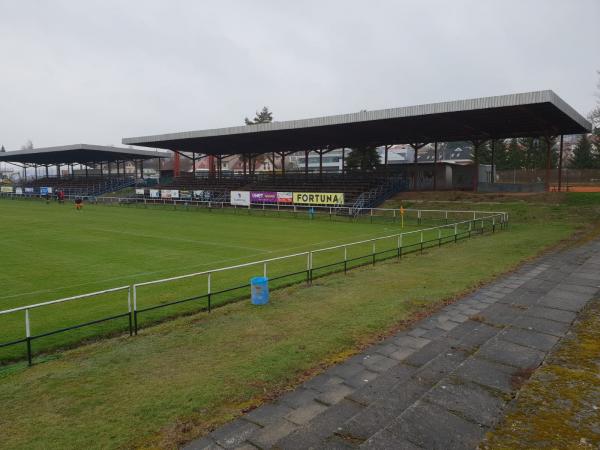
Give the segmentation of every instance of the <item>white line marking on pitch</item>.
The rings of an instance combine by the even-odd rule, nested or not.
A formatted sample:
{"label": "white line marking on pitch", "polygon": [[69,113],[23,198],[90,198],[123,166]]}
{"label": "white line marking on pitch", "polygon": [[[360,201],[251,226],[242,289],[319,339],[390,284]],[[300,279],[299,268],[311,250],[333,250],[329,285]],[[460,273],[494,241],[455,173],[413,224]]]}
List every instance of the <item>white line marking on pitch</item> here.
{"label": "white line marking on pitch", "polygon": [[256,251],[261,252],[261,249],[254,247],[243,246],[235,245],[231,245],[202,240],[180,238],[169,236],[161,236],[142,234],[136,232],[132,232],[97,228],[89,228],[89,230],[95,231],[99,231],[105,233],[112,233],[130,235],[130,236],[154,239],[168,240],[184,242],[197,243],[205,245],[209,245],[218,247],[238,249]]}
{"label": "white line marking on pitch", "polygon": [[[286,252],[297,249],[310,249],[305,245],[298,245],[296,246],[282,248],[274,250],[265,250],[255,253],[238,257],[221,259],[195,265],[188,265],[187,268],[195,268],[204,267],[216,264],[241,260],[266,254],[271,254],[281,252]],[[131,274],[83,283],[75,284],[70,284],[69,288],[101,284],[109,281],[113,281],[125,279],[130,279],[134,277],[161,274],[168,274],[174,270],[161,270],[159,271],[150,271]],[[0,297],[0,300],[3,300],[39,294],[64,291],[67,288],[53,288],[27,292]],[[310,247],[312,247],[323,244],[334,243],[345,240],[341,238],[339,239],[330,239],[313,243]],[[361,233],[355,237],[371,235],[371,233]]]}

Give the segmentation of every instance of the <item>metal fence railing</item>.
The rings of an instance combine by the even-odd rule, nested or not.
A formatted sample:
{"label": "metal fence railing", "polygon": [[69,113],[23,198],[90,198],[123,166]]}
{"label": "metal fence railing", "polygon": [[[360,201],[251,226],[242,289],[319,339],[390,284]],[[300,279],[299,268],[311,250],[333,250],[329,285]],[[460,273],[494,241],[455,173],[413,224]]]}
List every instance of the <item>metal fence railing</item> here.
{"label": "metal fence railing", "polygon": [[[112,332],[122,332],[128,330],[130,335],[136,335],[140,327],[140,317],[145,316],[152,323],[185,313],[205,311],[248,297],[249,279],[259,274],[268,277],[272,289],[303,282],[310,285],[314,279],[335,272],[346,272],[350,269],[393,258],[400,259],[404,255],[433,247],[437,247],[489,231],[493,233],[508,226],[508,216],[505,212],[489,213],[466,211],[418,210],[417,215],[420,224],[426,213],[435,213],[437,220],[449,220],[455,214],[470,214],[467,219],[412,231],[408,231],[322,248],[230,266],[139,283],[11,309],[0,311],[0,319],[24,311],[24,335],[0,344],[0,348],[25,344],[27,362],[32,365],[32,341],[89,326],[120,319],[127,318],[127,326],[112,328]],[[44,307],[51,307],[84,299],[123,292],[127,290],[127,309],[115,306],[113,302],[125,301],[119,298],[112,299],[110,305],[105,308],[101,317],[89,317],[75,324],[32,334],[30,311]],[[0,326],[0,330],[11,329],[17,333],[18,321],[13,320],[8,328]],[[72,311],[64,313],[66,319],[80,316]],[[171,308],[172,313],[159,313],[165,308]],[[5,337],[0,331],[0,339]]]}
{"label": "metal fence railing", "polygon": [[[353,206],[336,206],[285,204],[281,203],[253,203],[247,206],[231,205],[229,201],[218,201],[183,199],[121,197],[92,197],[90,203],[111,206],[141,208],[166,207],[178,210],[222,210],[236,214],[254,214],[254,213],[292,216],[298,218],[314,219],[319,218],[353,220],[362,218],[370,221],[385,220],[392,222],[400,222],[403,215],[406,220],[414,219],[419,226],[425,220],[439,221],[443,223],[469,219],[476,219],[481,216],[493,214],[504,216],[504,220],[508,222],[508,214],[504,212],[473,210],[447,210],[412,208],[360,208]],[[35,198],[16,194],[1,193],[0,198],[23,200],[27,198]],[[75,196],[66,196],[67,200],[75,200]],[[46,200],[37,196],[37,199]]]}
{"label": "metal fence railing", "polygon": [[[64,332],[120,318],[128,317],[129,321],[130,336],[133,332],[132,321],[131,294],[131,286],[122,286],[118,287],[84,294],[41,303],[23,306],[1,311],[0,316],[4,315],[15,314],[19,312],[24,312],[24,324],[25,334],[23,338],[7,342],[0,343],[0,348],[25,343],[28,362],[30,366],[32,362],[32,341],[38,339]],[[72,301],[95,297],[105,294],[118,292],[127,291],[127,312],[119,313],[61,328],[37,334],[32,334],[30,312],[35,309]]]}

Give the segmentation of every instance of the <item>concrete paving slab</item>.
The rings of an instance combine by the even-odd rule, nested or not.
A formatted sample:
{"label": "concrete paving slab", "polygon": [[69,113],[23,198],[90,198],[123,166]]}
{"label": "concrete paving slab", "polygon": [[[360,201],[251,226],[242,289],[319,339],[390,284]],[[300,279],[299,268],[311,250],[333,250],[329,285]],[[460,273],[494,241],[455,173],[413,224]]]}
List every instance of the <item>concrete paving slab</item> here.
{"label": "concrete paving slab", "polygon": [[560,337],[544,333],[540,333],[535,331],[511,327],[511,328],[505,330],[499,335],[501,339],[538,350],[545,352],[550,351],[558,341]]}
{"label": "concrete paving slab", "polygon": [[495,424],[507,402],[502,396],[492,392],[474,383],[462,382],[455,379],[440,383],[424,397],[425,400],[438,405],[472,422],[489,427]]}
{"label": "concrete paving slab", "polygon": [[483,345],[479,350],[478,355],[491,361],[524,369],[536,368],[541,362],[545,354],[537,350],[503,340],[496,339]]}
{"label": "concrete paving slab", "polygon": [[417,405],[397,419],[386,429],[399,438],[404,439],[416,445],[426,449],[474,449],[485,435],[485,428],[465,420],[436,405],[418,401]]}

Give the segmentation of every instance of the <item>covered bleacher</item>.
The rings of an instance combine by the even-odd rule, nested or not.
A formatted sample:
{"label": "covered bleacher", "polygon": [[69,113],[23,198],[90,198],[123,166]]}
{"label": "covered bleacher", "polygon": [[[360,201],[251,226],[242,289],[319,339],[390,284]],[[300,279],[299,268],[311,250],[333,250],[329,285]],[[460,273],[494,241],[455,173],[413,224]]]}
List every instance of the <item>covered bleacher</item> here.
{"label": "covered bleacher", "polygon": [[[493,167],[493,143],[499,139],[523,137],[536,137],[544,140],[548,164],[545,173],[550,174],[550,152],[554,138],[566,134],[588,133],[592,125],[551,90],[542,91],[437,103],[316,118],[136,137],[122,139],[124,144],[172,150],[178,159],[184,157],[193,160],[192,177],[182,177],[175,165],[173,184],[181,187],[200,186],[224,190],[242,187],[251,190],[287,190],[298,189],[316,191],[334,190],[348,193],[351,198],[382,187],[387,179],[400,176],[388,167],[387,149],[396,144],[408,144],[414,149],[413,178],[419,171],[418,150],[427,144],[433,144],[436,158],[429,163],[433,190],[438,188],[437,179],[442,172],[437,150],[437,142],[470,141],[473,147],[473,163],[470,167],[470,187],[477,191],[479,180],[479,151],[484,143],[491,142]],[[317,174],[309,171],[308,162],[310,154],[317,154],[321,160],[324,154],[336,149],[360,148],[368,146],[385,147],[384,161],[377,170],[365,173],[347,173],[343,165],[338,178],[324,174],[322,164]],[[270,177],[255,178],[246,163],[263,154],[280,159],[282,170]],[[234,182],[223,175],[221,165],[224,157],[241,154],[244,158],[244,167],[239,181]],[[290,173],[285,171],[285,157],[303,151],[306,164],[303,172]],[[206,180],[197,181],[195,162],[202,158],[210,158],[209,175]],[[560,139],[559,184],[563,161],[563,147]],[[419,189],[418,183],[411,183],[413,189]],[[403,170],[404,176],[411,176],[409,171]]]}
{"label": "covered bleacher", "polygon": [[168,156],[165,152],[84,144],[71,145],[11,151],[0,154],[0,161],[9,163],[24,169],[19,186],[25,195],[39,195],[43,192],[54,192],[61,191],[70,196],[96,196],[135,185],[136,180],[144,177],[144,161]]}

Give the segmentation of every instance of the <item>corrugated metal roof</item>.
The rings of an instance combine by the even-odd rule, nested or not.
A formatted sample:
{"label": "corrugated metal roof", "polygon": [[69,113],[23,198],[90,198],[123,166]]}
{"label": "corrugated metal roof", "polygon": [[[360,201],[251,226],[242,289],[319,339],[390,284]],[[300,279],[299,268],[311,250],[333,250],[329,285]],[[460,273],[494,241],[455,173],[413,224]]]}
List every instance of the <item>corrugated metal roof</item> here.
{"label": "corrugated metal roof", "polygon": [[[147,159],[170,156],[166,152],[118,147],[93,145],[87,144],[71,144],[73,145],[57,146],[4,152],[0,154],[0,161],[15,162],[32,162],[37,158],[48,160],[53,154],[58,163],[62,159],[71,161],[75,159],[86,162],[102,161],[101,155],[106,155],[107,159],[113,160],[120,159]],[[72,154],[77,153],[76,157],[72,156],[66,157],[67,154]],[[86,161],[86,155],[94,155],[89,158]],[[64,159],[61,155],[65,155]]]}
{"label": "corrugated metal roof", "polygon": [[162,134],[128,138],[122,140],[123,144],[140,145],[156,144],[160,148],[160,141],[176,141],[190,139],[250,134],[349,124],[357,124],[390,119],[413,118],[429,115],[481,110],[526,105],[549,103],[573,120],[585,130],[591,130],[591,124],[551,90],[540,91],[453,101],[370,111],[297,120],[242,126]]}

